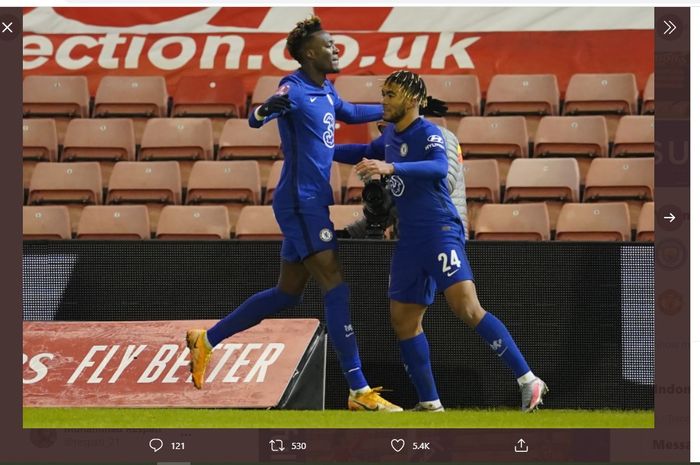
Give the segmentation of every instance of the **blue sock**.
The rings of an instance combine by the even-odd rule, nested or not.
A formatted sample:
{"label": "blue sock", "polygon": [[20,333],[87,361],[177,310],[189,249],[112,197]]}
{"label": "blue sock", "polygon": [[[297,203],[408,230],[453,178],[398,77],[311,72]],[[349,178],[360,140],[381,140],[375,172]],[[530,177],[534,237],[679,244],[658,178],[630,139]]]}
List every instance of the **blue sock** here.
{"label": "blue sock", "polygon": [[424,332],[410,339],[399,341],[401,355],[407,372],[418,394],[420,402],[434,401],[439,399],[437,392],[431,367],[428,342]]}
{"label": "blue sock", "polygon": [[207,338],[213,348],[225,339],[258,324],[269,315],[275,314],[282,310],[293,306],[300,301],[300,296],[286,294],[275,287],[258,293],[250,297],[232,312],[207,331]]}
{"label": "blue sock", "polygon": [[530,368],[525,360],[504,324],[496,317],[487,312],[484,317],[474,329],[485,341],[498,356],[502,359],[518,378],[530,371]]}
{"label": "blue sock", "polygon": [[356,340],[350,320],[349,299],[349,289],[346,283],[342,283],[325,293],[324,297],[326,320],[329,336],[336,351],[345,377],[351,389],[358,390],[368,385],[362,371]]}

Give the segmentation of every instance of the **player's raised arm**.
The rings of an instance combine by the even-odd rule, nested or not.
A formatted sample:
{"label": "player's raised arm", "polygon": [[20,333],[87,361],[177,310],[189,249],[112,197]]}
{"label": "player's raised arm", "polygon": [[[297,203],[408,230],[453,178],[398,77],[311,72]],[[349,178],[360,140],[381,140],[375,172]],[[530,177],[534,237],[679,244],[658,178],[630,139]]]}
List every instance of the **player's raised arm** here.
{"label": "player's raised arm", "polygon": [[252,112],[249,117],[249,126],[255,128],[259,128],[268,121],[284,114],[292,109],[292,102],[288,94],[289,88],[289,84],[281,84],[280,89]]}

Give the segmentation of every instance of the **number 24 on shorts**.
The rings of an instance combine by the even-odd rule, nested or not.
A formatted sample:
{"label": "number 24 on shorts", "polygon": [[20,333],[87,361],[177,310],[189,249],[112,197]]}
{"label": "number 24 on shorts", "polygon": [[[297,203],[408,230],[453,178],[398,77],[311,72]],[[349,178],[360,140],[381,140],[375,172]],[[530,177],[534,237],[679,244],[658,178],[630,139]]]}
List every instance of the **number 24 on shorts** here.
{"label": "number 24 on shorts", "polygon": [[451,249],[450,252],[449,265],[448,262],[448,255],[442,251],[437,257],[438,261],[442,262],[442,271],[448,275],[448,276],[452,276],[461,266],[461,262],[455,249]]}

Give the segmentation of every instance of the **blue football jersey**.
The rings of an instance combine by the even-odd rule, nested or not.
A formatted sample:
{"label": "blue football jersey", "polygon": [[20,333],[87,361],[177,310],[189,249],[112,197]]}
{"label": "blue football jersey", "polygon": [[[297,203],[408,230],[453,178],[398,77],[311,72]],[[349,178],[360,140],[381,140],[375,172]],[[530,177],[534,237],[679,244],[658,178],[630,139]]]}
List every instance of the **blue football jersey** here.
{"label": "blue football jersey", "polygon": [[325,206],[333,204],[333,196],[330,184],[330,176],[335,143],[334,138],[336,119],[349,123],[358,123],[380,120],[382,115],[382,105],[356,105],[341,100],[331,82],[326,79],[321,87],[311,81],[303,71],[299,70],[281,79],[277,94],[287,94],[291,102],[291,109],[281,115],[277,114],[270,115],[263,122],[257,121],[252,114],[249,120],[252,126],[259,126],[272,119],[277,118],[284,158],[284,162],[280,180],[276,189],[273,204],[276,208],[297,208]]}
{"label": "blue football jersey", "polygon": [[[422,237],[432,234],[437,230],[456,229],[463,235],[464,231],[458,212],[450,197],[446,177],[448,165],[445,143],[440,128],[423,118],[418,118],[402,132],[396,132],[393,124],[388,125],[381,136],[373,141],[368,148],[367,154],[373,158],[382,158],[387,162],[394,164],[395,172],[388,180],[388,186],[393,196],[399,219],[399,230],[401,238]],[[432,161],[429,166],[425,166],[425,161]]]}

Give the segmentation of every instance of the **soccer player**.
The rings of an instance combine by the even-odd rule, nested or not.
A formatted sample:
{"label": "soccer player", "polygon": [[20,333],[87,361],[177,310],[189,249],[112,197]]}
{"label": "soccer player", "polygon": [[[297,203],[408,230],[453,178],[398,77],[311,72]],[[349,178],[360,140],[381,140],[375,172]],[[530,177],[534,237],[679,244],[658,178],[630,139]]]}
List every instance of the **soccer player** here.
{"label": "soccer player", "polygon": [[284,153],[284,164],[273,202],[275,216],[284,236],[281,251],[281,268],[277,286],[254,295],[209,330],[189,330],[186,337],[191,357],[190,365],[194,386],[201,389],[206,369],[213,347],[223,340],[255,325],[265,318],[299,303],[307,281],[313,276],[324,294],[326,323],[330,339],[338,355],[342,370],[350,388],[348,406],[350,410],[384,411],[394,412],[403,410],[380,396],[380,388],[370,388],[363,374],[349,309],[349,287],[343,280],[337,254],[337,241],[329,215],[329,205],[333,203],[332,189],[329,182],[334,150],[334,134],[336,118],[351,124],[380,120],[382,115],[382,105],[355,105],[342,101],[325,75],[339,71],[338,51],[330,34],[322,29],[320,19],[315,16],[298,23],[287,37],[287,48],[292,57],[300,63],[300,69],[282,79],[277,92],[251,114],[249,120],[251,127],[259,127],[271,120],[277,119]]}
{"label": "soccer player", "polygon": [[435,291],[443,292],[452,311],[479,334],[494,352],[515,373],[522,395],[522,411],[531,412],[539,406],[548,389],[544,382],[533,374],[507,329],[499,319],[482,308],[478,299],[470,266],[465,253],[465,230],[459,215],[448,193],[446,176],[448,169],[444,138],[439,128],[418,115],[419,107],[426,101],[426,87],[420,76],[408,71],[396,71],[388,77],[382,87],[383,119],[391,123],[380,137],[368,144],[349,144],[336,146],[335,161],[356,164],[356,172],[363,178],[375,175],[390,176],[388,184],[394,199],[399,221],[399,237],[391,263],[389,290],[391,322],[399,341],[402,360],[420,399],[414,410],[438,412],[444,411],[437,392],[430,364],[429,347],[421,325],[427,306],[433,302]]}

